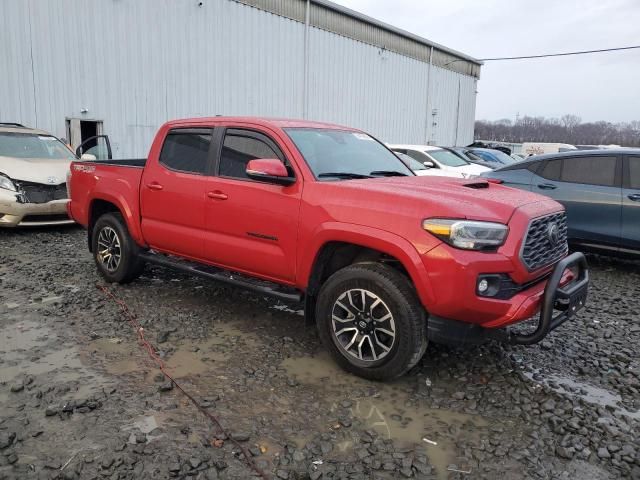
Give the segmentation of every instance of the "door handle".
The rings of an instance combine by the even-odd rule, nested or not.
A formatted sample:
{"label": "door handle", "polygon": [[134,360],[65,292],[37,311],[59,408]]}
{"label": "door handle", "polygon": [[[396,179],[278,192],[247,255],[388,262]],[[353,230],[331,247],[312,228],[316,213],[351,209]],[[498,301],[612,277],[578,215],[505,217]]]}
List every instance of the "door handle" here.
{"label": "door handle", "polygon": [[548,183],[546,184],[538,184],[538,188],[545,190],[552,190],[557,188],[557,186],[553,184],[548,184]]}
{"label": "door handle", "polygon": [[148,184],[146,184],[147,189],[159,191],[163,189],[163,186],[160,184],[156,182],[152,182]]}
{"label": "door handle", "polygon": [[629,194],[628,197],[631,200],[636,202],[640,202],[640,194]]}
{"label": "door handle", "polygon": [[223,200],[224,200],[228,199],[228,195],[218,190],[214,191],[211,191],[207,192],[207,196],[212,199]]}

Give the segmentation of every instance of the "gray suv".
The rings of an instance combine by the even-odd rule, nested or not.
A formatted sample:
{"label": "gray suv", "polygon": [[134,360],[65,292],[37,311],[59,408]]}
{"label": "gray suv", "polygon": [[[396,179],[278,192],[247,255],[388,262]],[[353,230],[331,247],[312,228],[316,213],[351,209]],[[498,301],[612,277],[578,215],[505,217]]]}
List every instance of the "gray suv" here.
{"label": "gray suv", "polygon": [[522,161],[481,175],[502,181],[505,185],[546,195],[562,203],[567,209],[569,241],[585,250],[595,250],[613,253],[640,255],[640,149],[619,149],[611,150],[577,151],[534,156]]}

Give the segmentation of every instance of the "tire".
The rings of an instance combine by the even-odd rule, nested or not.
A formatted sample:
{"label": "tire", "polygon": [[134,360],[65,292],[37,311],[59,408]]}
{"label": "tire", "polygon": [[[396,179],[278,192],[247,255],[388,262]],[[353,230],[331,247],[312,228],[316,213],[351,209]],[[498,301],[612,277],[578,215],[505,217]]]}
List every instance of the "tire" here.
{"label": "tire", "polygon": [[401,376],[418,363],[427,348],[427,335],[426,314],[409,280],[396,270],[383,264],[369,263],[348,266],[334,273],[322,286],[317,299],[316,318],[320,338],[335,360],[344,370],[370,380],[388,380]]}
{"label": "tire", "polygon": [[[108,213],[101,216],[94,225],[92,236],[92,250],[95,262],[99,272],[106,281],[112,283],[116,282],[123,284],[131,282],[140,276],[144,268],[144,262],[139,256],[140,248],[131,237],[120,213]],[[102,254],[107,248],[111,250],[106,254]]]}

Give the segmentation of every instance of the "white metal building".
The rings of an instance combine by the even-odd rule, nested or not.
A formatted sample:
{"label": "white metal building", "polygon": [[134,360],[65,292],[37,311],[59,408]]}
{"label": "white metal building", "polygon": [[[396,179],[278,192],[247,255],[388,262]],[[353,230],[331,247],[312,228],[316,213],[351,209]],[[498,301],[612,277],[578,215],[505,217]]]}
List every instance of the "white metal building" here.
{"label": "white metal building", "polygon": [[50,131],[75,143],[94,132],[110,134],[116,157],[145,156],[157,127],[167,120],[182,117],[223,115],[251,115],[302,118],[339,123],[364,129],[386,142],[461,145],[473,141],[476,88],[482,62],[325,0],[0,0],[0,122],[18,122]]}

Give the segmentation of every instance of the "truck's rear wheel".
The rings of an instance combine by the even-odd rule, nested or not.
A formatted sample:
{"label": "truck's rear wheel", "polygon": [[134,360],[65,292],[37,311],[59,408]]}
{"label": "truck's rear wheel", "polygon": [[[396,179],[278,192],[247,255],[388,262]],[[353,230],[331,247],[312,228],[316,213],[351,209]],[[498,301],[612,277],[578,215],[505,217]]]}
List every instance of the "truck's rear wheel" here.
{"label": "truck's rear wheel", "polygon": [[101,216],[95,223],[92,235],[92,249],[97,268],[105,280],[109,282],[128,283],[140,276],[144,267],[144,262],[138,255],[140,249],[131,237],[120,213],[108,213]]}
{"label": "truck's rear wheel", "polygon": [[317,299],[316,315],[320,337],[339,365],[349,372],[371,380],[388,380],[404,374],[417,363],[425,352],[427,344],[425,312],[407,278],[389,266],[373,263],[353,265],[342,269],[332,275],[321,288]]}

